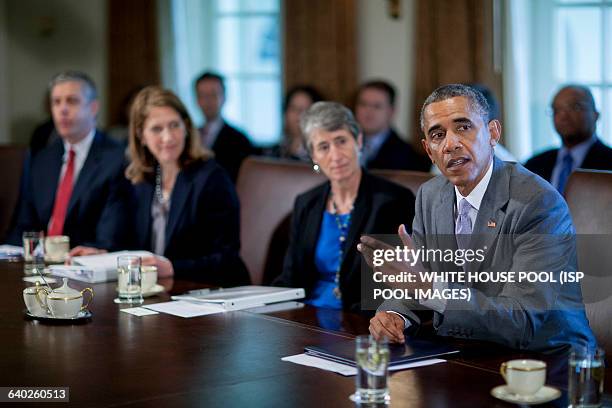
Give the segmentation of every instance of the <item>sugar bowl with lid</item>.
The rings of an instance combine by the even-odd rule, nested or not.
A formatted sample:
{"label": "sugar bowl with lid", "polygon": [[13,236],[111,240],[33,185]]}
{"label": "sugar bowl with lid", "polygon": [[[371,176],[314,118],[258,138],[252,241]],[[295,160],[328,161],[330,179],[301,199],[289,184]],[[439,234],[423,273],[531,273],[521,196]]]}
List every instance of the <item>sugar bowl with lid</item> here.
{"label": "sugar bowl with lid", "polygon": [[[51,316],[55,318],[65,319],[76,318],[79,312],[87,309],[93,299],[93,289],[88,287],[80,291],[77,290],[68,286],[68,278],[63,278],[63,285],[50,291],[44,289],[46,294],[45,299],[45,305]],[[89,297],[86,303],[84,303],[85,295],[86,291],[89,293]]]}

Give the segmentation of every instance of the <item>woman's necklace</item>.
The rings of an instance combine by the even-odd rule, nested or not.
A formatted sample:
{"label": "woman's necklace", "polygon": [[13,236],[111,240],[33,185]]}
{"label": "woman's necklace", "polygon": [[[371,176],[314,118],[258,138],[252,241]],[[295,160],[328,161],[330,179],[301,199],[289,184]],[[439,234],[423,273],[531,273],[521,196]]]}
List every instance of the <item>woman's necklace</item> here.
{"label": "woman's necklace", "polygon": [[332,214],[334,215],[337,227],[340,234],[339,237],[339,260],[335,275],[334,281],[336,286],[333,290],[333,294],[337,299],[341,299],[342,295],[340,288],[340,272],[345,251],[348,232],[351,222],[352,214],[354,207],[352,203],[350,209],[346,217],[343,218],[340,214],[337,206],[333,198],[333,193],[329,192],[333,210]]}
{"label": "woman's necklace", "polygon": [[167,198],[164,197],[162,187],[162,175],[161,168],[159,165],[156,167],[155,190],[155,198],[158,203],[165,207],[167,204],[169,197]]}

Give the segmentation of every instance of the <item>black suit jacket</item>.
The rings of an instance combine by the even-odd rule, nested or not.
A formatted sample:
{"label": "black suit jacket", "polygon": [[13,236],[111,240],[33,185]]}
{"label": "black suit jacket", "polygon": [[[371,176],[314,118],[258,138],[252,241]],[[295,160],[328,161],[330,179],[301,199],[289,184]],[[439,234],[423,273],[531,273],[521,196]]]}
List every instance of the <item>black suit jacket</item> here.
{"label": "black suit jacket", "polygon": [[[124,176],[125,162],[124,149],[101,132],[96,131],[90,150],[73,188],[64,226],[64,234],[70,236],[70,246],[85,245],[112,250],[125,246],[125,224],[126,202],[129,196],[129,184]],[[64,152],[63,140],[58,139],[42,150],[32,159],[19,208],[18,218],[9,238],[10,243],[21,245],[21,236],[24,231],[46,231],[53,209],[56,191],[58,186]]]}
{"label": "black suit jacket", "polygon": [[406,170],[429,172],[432,164],[428,157],[422,155],[416,152],[411,145],[401,140],[397,132],[392,128],[389,135],[385,141],[381,146],[376,156],[367,162],[367,169],[383,169]]}
{"label": "black suit jacket", "polygon": [[224,123],[212,147],[215,154],[215,159],[228,173],[232,181],[236,182],[240,166],[243,160],[254,152],[254,149],[246,135],[228,124]]}
{"label": "black suit jacket", "polygon": [[[247,270],[239,256],[239,202],[234,187],[226,173],[213,159],[197,162],[184,169],[178,174],[172,194],[166,229],[164,256],[172,262],[176,277],[200,281],[215,285],[226,286],[234,286],[251,282]],[[151,235],[152,224],[151,207],[154,194],[154,182],[142,182],[135,185],[132,203],[136,249],[152,250]]]}
{"label": "black suit jacket", "polygon": [[[582,163],[577,167],[587,169],[612,170],[612,149],[604,144],[598,138],[595,143],[590,148]],[[537,155],[531,158],[525,163],[525,167],[550,182],[553,170],[556,162],[559,149],[552,149]]]}
{"label": "black suit jacket", "polygon": [[[351,225],[348,233],[346,250],[340,272],[340,288],[343,295],[342,300],[344,309],[356,311],[360,310],[361,286],[360,268],[361,257],[356,247],[362,234],[397,234],[398,226],[403,223],[410,232],[414,214],[415,198],[411,191],[391,182],[369,174],[364,170],[354,206]],[[319,278],[319,273],[315,265],[315,251],[319,237],[322,220],[330,190],[330,184],[327,182],[297,197],[294,206],[289,246],[285,259],[282,275],[277,278],[273,284],[290,287],[304,287],[308,297]]]}

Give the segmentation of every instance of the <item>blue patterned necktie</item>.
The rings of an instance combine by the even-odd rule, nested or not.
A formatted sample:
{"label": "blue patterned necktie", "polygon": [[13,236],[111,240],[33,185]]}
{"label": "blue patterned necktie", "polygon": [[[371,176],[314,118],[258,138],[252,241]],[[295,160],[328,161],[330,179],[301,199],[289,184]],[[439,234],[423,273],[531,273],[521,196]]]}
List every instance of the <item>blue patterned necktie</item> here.
{"label": "blue patterned necktie", "polygon": [[469,202],[464,198],[462,198],[459,203],[458,210],[458,215],[455,226],[455,231],[457,243],[459,249],[464,249],[468,248],[472,232],[472,222],[469,216],[469,211],[473,208]]}
{"label": "blue patterned necktie", "polygon": [[573,160],[572,156],[570,152],[566,152],[566,153],[562,160],[562,165],[561,170],[559,174],[558,183],[557,190],[558,188],[559,193],[563,194],[566,184],[571,173],[573,169]]}

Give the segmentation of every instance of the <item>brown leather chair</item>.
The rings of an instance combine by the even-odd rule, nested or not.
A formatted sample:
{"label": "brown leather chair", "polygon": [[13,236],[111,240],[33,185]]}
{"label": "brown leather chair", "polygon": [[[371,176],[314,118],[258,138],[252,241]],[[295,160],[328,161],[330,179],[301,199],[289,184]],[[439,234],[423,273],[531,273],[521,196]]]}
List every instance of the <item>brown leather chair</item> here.
{"label": "brown leather chair", "polygon": [[0,147],[0,174],[3,180],[0,184],[0,243],[6,237],[19,196],[20,187],[23,165],[27,148],[20,146],[5,145]]}
{"label": "brown leather chair", "polygon": [[578,170],[570,176],[566,189],[566,198],[578,236],[578,247],[579,269],[589,273],[582,281],[583,298],[590,325],[594,332],[600,345],[604,348],[609,356],[612,351],[612,287],[612,273],[608,272],[612,265],[612,203],[612,171]]}
{"label": "brown leather chair", "polygon": [[[289,221],[295,199],[298,195],[323,182],[327,179],[322,175],[314,173],[311,166],[307,164],[281,160],[250,157],[243,162],[237,182],[237,191],[240,199],[241,211],[241,255],[248,268],[253,284],[268,284],[281,270],[283,257],[288,243]],[[411,189],[415,194],[421,184],[433,176],[426,173],[403,171],[378,171],[371,172]]]}

